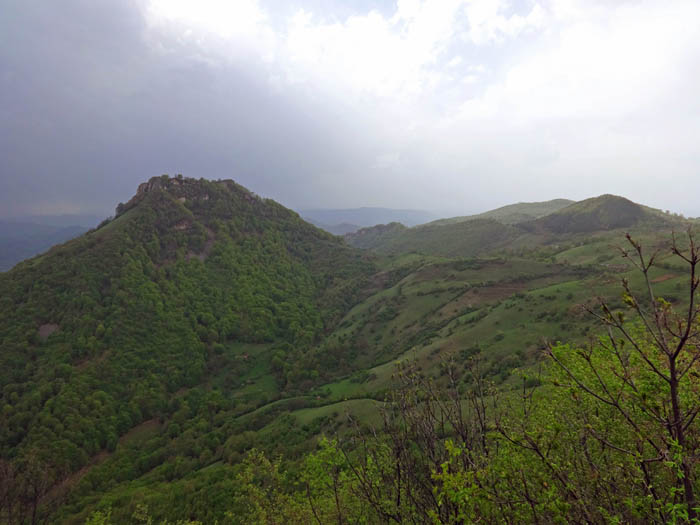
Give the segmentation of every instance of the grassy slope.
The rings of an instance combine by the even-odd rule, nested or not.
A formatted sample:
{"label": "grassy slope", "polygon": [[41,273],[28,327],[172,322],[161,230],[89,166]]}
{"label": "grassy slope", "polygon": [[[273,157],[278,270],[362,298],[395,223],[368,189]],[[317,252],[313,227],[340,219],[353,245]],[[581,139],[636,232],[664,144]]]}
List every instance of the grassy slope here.
{"label": "grassy slope", "polygon": [[574,201],[566,199],[554,199],[549,201],[528,203],[519,203],[508,205],[482,213],[468,216],[453,217],[434,221],[427,224],[435,226],[451,224],[479,219],[492,219],[502,223],[511,225],[525,221],[539,218],[555,212],[574,203]]}
{"label": "grassy slope", "polygon": [[[638,204],[621,197],[610,195],[604,195],[567,205],[568,201],[562,199],[543,203],[523,204],[502,208],[463,220],[459,218],[443,220],[411,228],[394,225],[381,225],[363,230],[345,237],[351,245],[381,254],[402,254],[411,252],[444,257],[469,257],[501,251],[512,254],[530,250],[535,247],[558,250],[561,244],[579,243],[589,237],[632,228],[654,231],[686,228],[690,222]],[[531,206],[530,214],[523,221],[521,208]],[[531,218],[538,213],[544,214],[536,219]]]}
{"label": "grassy slope", "polygon": [[397,222],[393,222],[388,224],[382,224],[366,228],[359,229],[355,232],[344,235],[349,244],[357,248],[373,250],[391,242],[394,238],[398,237],[403,233],[409,229],[402,224]]}
{"label": "grassy slope", "polygon": [[642,206],[622,197],[611,195],[604,195],[575,203],[556,212],[535,220],[524,223],[523,227],[530,231],[543,231],[558,234],[567,234],[586,233],[644,226],[650,228],[662,228],[672,225],[676,221],[657,210]]}

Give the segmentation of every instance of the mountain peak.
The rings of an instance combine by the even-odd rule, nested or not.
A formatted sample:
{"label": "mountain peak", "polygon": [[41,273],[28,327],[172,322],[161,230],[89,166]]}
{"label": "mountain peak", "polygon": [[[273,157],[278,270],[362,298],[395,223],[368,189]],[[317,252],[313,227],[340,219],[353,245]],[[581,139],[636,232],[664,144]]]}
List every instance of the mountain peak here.
{"label": "mountain peak", "polygon": [[652,209],[636,203],[624,197],[611,194],[604,194],[599,196],[583,200],[572,204],[544,217],[523,224],[522,226],[529,230],[539,230],[557,233],[580,233],[598,231],[605,231],[633,227],[643,223],[651,223],[666,224],[668,220]]}
{"label": "mountain peak", "polygon": [[178,202],[183,203],[193,199],[204,202],[210,199],[212,190],[223,189],[236,193],[248,202],[263,201],[260,197],[229,179],[211,181],[203,179],[197,179],[180,175],[173,177],[164,175],[153,177],[146,182],[139,184],[135,195],[125,204],[121,203],[117,206],[116,215],[118,217],[144,200],[149,195],[163,193],[175,198]]}

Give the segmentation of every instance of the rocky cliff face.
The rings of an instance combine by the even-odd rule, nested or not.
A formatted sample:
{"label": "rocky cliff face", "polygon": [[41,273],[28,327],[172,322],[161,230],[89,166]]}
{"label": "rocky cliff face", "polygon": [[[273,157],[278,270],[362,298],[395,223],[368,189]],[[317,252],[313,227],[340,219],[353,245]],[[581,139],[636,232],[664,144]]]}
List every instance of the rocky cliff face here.
{"label": "rocky cliff face", "polygon": [[[142,201],[148,194],[156,192],[166,192],[178,201],[183,204],[189,200],[194,199],[205,201],[210,200],[210,195],[206,191],[200,180],[192,178],[186,178],[179,175],[175,177],[170,177],[166,174],[158,177],[153,177],[149,180],[139,185],[136,194],[126,203],[120,203],[117,207],[115,217],[118,217]],[[224,180],[220,180],[214,183],[232,190],[235,190],[242,195],[245,200],[252,202],[262,200],[258,196],[229,179]]]}

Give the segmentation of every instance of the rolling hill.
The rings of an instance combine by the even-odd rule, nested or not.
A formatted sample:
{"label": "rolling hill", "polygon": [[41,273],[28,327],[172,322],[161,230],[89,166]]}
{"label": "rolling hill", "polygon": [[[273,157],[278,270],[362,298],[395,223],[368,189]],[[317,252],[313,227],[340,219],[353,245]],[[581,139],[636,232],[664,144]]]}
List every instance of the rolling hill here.
{"label": "rolling hill", "polygon": [[519,203],[508,205],[475,215],[455,217],[437,220],[427,224],[431,226],[445,225],[479,219],[492,219],[507,225],[511,225],[546,216],[570,205],[575,202],[567,199],[554,199],[548,201],[528,203]]}
{"label": "rolling hill", "polygon": [[[635,230],[666,231],[687,228],[692,222],[633,202],[625,198],[611,195],[605,195],[570,204],[563,199],[541,203],[519,204],[495,210],[476,216],[440,220],[410,228],[395,224],[374,226],[346,235],[346,240],[353,246],[374,251],[379,254],[398,254],[414,252],[435,256],[452,257],[467,257],[504,251],[512,253],[556,243],[580,242],[589,235],[604,235],[626,229]],[[544,214],[536,219],[531,218],[540,213]],[[523,221],[517,221],[523,217],[529,217]]]}
{"label": "rolling hill", "polygon": [[346,234],[345,237],[349,244],[358,248],[374,250],[382,247],[391,243],[394,238],[398,237],[403,233],[409,229],[399,222],[392,222],[387,224],[380,224],[362,229]]}
{"label": "rolling hill", "polygon": [[342,236],[356,231],[362,227],[354,224],[344,223],[337,224],[331,225],[325,224],[306,218],[304,219],[317,227],[335,235]]}
{"label": "rolling hill", "polygon": [[369,249],[380,254],[395,254],[415,252],[436,256],[451,257],[469,257],[492,252],[510,245],[520,234],[520,230],[491,219],[477,219],[446,224],[431,224],[409,228],[397,223],[376,226],[360,230],[346,236],[348,243],[359,248]]}
{"label": "rolling hill", "polygon": [[611,195],[603,195],[598,197],[588,199],[570,205],[536,220],[524,222],[520,225],[525,229],[533,231],[542,231],[561,234],[587,233],[645,226],[651,228],[662,228],[682,223],[685,221],[667,216],[660,211],[637,204],[623,197]]}

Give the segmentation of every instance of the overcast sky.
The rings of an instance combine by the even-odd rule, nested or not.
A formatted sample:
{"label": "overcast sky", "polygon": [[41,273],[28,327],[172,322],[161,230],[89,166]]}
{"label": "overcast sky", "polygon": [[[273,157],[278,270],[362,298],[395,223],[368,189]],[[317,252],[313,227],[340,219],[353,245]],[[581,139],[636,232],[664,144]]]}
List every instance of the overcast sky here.
{"label": "overcast sky", "polygon": [[232,178],[256,192],[296,208],[379,206],[428,209],[454,213],[474,212],[518,201],[536,201],[559,197],[579,199],[605,193],[622,194],[638,202],[695,216],[700,215],[700,11],[699,1],[491,0],[375,1],[271,0],[0,0],[0,217],[33,213],[111,213],[118,202],[129,200],[142,180],[164,173],[210,178]]}

